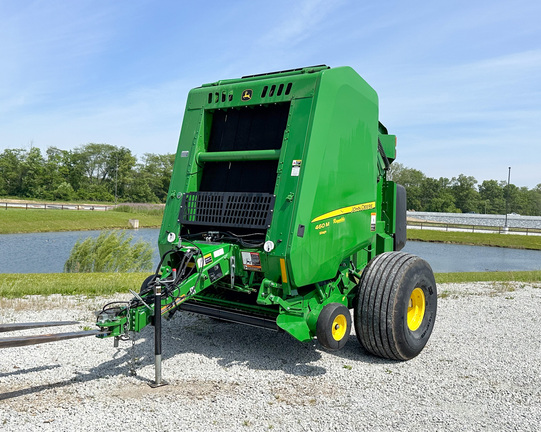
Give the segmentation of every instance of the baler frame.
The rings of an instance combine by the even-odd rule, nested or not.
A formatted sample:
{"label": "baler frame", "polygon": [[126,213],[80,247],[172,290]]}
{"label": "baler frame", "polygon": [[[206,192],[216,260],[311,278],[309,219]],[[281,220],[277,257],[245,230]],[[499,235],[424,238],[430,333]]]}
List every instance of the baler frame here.
{"label": "baler frame", "polygon": [[161,317],[169,318],[179,309],[260,327],[284,330],[302,342],[316,338],[329,351],[345,346],[353,323],[348,309],[354,309],[354,322],[359,342],[369,352],[387,358],[406,360],[415,356],[424,348],[434,325],[437,297],[435,280],[429,265],[418,257],[400,252],[406,241],[405,189],[387,179],[387,172],[396,155],[396,140],[378,120],[378,94],[352,69],[318,66],[214,82],[190,91],[158,242],[161,259],[155,274],[146,279],[131,301],[106,305],[98,315],[99,337],[123,339],[151,324],[155,327],[156,384],[161,385]]}

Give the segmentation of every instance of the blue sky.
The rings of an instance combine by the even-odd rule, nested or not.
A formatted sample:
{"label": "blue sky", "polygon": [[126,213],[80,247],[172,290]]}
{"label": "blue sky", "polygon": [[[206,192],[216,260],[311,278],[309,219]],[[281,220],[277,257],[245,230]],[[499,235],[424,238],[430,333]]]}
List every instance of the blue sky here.
{"label": "blue sky", "polygon": [[398,162],[436,178],[471,174],[480,182],[486,179],[506,180],[508,166],[512,166],[511,183],[532,188],[541,182],[541,1],[362,1],[358,0],[294,1],[222,1],[70,0],[56,1],[0,0],[0,149],[56,146],[66,150],[92,142],[128,147],[134,154],[175,152],[188,89],[225,78],[319,64],[351,66],[375,88],[380,98],[380,119],[398,138]]}

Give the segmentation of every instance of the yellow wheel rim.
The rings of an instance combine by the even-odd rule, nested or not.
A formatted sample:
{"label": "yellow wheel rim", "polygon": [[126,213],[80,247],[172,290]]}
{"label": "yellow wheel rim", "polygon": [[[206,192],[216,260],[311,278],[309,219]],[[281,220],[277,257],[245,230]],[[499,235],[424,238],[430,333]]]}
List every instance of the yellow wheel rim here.
{"label": "yellow wheel rim", "polygon": [[346,333],[347,327],[347,321],[345,316],[343,315],[338,315],[334,320],[332,324],[332,334],[333,338],[337,341],[339,341],[343,339]]}
{"label": "yellow wheel rim", "polygon": [[425,307],[426,305],[424,291],[420,288],[415,288],[412,292],[409,301],[407,313],[407,320],[408,328],[412,331],[417,330],[420,326],[423,320],[425,313]]}

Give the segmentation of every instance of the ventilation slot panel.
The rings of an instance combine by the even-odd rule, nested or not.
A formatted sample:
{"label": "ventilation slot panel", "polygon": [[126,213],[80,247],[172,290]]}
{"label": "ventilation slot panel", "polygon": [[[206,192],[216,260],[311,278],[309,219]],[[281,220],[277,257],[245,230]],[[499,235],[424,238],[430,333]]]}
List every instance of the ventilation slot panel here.
{"label": "ventilation slot panel", "polygon": [[191,192],[183,195],[179,216],[179,223],[186,225],[193,225],[217,227],[226,227],[260,229],[267,229],[271,223],[275,199],[274,194],[262,193],[222,192]]}

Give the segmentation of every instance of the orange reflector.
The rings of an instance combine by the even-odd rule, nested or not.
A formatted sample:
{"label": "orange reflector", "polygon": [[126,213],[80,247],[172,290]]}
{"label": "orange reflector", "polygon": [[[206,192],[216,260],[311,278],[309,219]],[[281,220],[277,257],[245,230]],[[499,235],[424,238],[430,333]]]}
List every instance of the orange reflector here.
{"label": "orange reflector", "polygon": [[280,258],[280,265],[281,269],[282,283],[287,283],[287,277],[285,259],[281,258]]}

